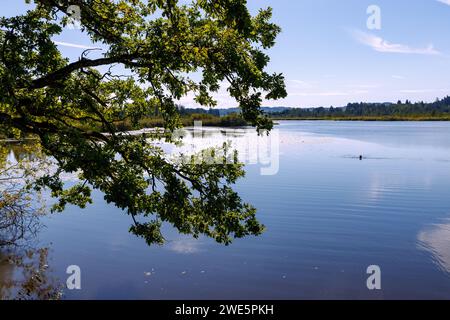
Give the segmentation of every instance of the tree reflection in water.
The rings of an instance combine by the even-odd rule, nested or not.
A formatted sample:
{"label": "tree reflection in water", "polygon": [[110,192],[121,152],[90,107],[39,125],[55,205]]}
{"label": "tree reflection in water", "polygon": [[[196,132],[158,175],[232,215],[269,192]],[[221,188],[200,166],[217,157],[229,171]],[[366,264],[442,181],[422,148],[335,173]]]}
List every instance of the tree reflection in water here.
{"label": "tree reflection in water", "polygon": [[37,200],[31,189],[27,187],[29,180],[33,178],[38,170],[42,169],[43,164],[35,154],[29,151],[30,146],[5,144],[0,146],[0,299],[22,299],[26,300],[33,299],[61,299],[62,288],[52,276],[48,264],[48,258],[49,248],[39,248],[32,244],[36,242],[36,236],[41,226],[39,220],[44,211]]}
{"label": "tree reflection in water", "polygon": [[29,300],[33,299],[44,300],[49,300],[60,299],[62,295],[62,287],[54,277],[53,279],[47,263],[49,248],[40,248],[16,249],[10,250],[3,248],[0,254],[0,299],[16,299]]}

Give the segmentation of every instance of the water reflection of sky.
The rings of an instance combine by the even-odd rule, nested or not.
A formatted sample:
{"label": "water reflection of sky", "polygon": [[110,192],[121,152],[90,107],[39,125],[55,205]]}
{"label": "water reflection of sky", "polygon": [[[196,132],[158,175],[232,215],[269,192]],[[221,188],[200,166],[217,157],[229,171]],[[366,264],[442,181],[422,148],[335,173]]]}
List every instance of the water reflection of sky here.
{"label": "water reflection of sky", "polygon": [[440,269],[450,275],[450,219],[440,224],[433,225],[426,228],[418,234],[419,248],[423,249],[429,252],[432,256],[433,260]]}
{"label": "water reflection of sky", "polygon": [[202,249],[202,241],[200,240],[187,237],[185,237],[181,239],[171,240],[167,241],[166,245],[167,249],[173,252],[181,254],[193,254],[198,253],[203,250]]}
{"label": "water reflection of sky", "polygon": [[[450,298],[450,282],[448,278],[448,229],[440,221],[450,209],[450,201],[447,193],[450,179],[450,163],[442,160],[450,158],[446,140],[447,128],[439,126],[442,131],[437,143],[424,145],[420,130],[413,131],[410,124],[391,129],[396,133],[370,137],[381,129],[373,128],[365,132],[359,123],[357,129],[351,129],[352,124],[335,123],[319,124],[319,129],[312,129],[312,125],[295,122],[279,125],[279,172],[273,176],[260,176],[260,165],[247,165],[247,176],[236,186],[244,199],[257,207],[259,219],[268,227],[262,237],[242,239],[227,247],[216,245],[211,239],[182,237],[169,226],[164,226],[164,233],[169,241],[164,247],[148,247],[125,232],[131,221],[111,206],[105,206],[99,198],[80,218],[79,210],[71,209],[48,226],[48,239],[53,239],[57,259],[62,265],[77,260],[86,270],[86,292],[70,294],[69,298],[85,297],[122,298],[134,297],[157,298],[372,298]],[[188,135],[184,146],[173,150],[185,152],[221,144],[229,138],[219,130],[209,129],[201,140]],[[385,290],[380,294],[368,292],[365,286],[365,269],[372,264],[381,265]],[[241,151],[258,142],[255,131],[232,136],[233,146]],[[64,241],[54,233],[64,228]],[[418,233],[422,250],[417,249]],[[113,290],[119,286],[122,290],[120,294]],[[425,135],[436,130],[426,129]],[[152,276],[141,276],[150,271]],[[95,263],[91,261],[94,256],[98,259]],[[433,222],[438,226],[428,228]]]}
{"label": "water reflection of sky", "polygon": [[[387,124],[383,123],[283,122],[279,127],[279,172],[272,176],[261,176],[260,166],[248,165],[246,177],[235,186],[243,199],[258,207],[258,217],[268,228],[262,236],[238,240],[228,247],[217,245],[210,239],[181,236],[167,224],[162,230],[169,243],[162,247],[149,247],[141,240],[126,232],[132,221],[124,212],[104,203],[102,194],[94,193],[94,204],[83,210],[71,207],[62,214],[49,216],[45,220],[47,227],[41,235],[42,244],[52,243],[52,266],[64,280],[66,265],[79,264],[84,272],[83,292],[67,292],[66,298],[86,298],[215,299],[299,299],[324,298],[353,299],[450,298],[450,221],[448,217],[450,210],[450,125],[440,123],[403,123]],[[367,265],[378,264],[382,270],[383,292],[369,292],[365,286]],[[184,151],[192,144],[200,147],[220,145],[226,138],[220,130],[210,129],[205,138],[199,142],[188,136]],[[242,133],[231,137],[235,147],[246,148],[250,141],[255,142],[255,132]]]}

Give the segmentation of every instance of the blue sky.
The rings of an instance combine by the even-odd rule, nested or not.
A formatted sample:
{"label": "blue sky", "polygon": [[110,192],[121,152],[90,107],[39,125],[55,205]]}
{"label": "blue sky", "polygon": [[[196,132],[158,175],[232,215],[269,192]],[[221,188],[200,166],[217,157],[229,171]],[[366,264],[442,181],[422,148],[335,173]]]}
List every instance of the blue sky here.
{"label": "blue sky", "polygon": [[[264,102],[265,105],[298,107],[335,106],[344,105],[348,102],[365,101],[379,102],[409,99],[413,101],[423,100],[428,101],[450,94],[450,45],[450,0],[290,0],[248,0],[251,12],[256,13],[259,8],[270,6],[274,8],[274,21],[282,27],[283,31],[279,37],[276,45],[269,53],[272,59],[269,70],[285,73],[289,96],[285,100]],[[84,50],[69,44],[89,46],[89,40],[81,36],[77,30],[67,30],[56,40],[62,43],[61,50],[73,60]],[[367,9],[371,5],[377,5],[381,10],[381,30],[368,30],[366,23],[368,18]],[[7,16],[22,12],[26,6],[22,0],[14,0],[3,3],[0,15]],[[235,104],[227,95],[225,90],[221,90],[216,96],[220,107],[229,107]],[[192,96],[183,98],[183,104],[193,107]]]}

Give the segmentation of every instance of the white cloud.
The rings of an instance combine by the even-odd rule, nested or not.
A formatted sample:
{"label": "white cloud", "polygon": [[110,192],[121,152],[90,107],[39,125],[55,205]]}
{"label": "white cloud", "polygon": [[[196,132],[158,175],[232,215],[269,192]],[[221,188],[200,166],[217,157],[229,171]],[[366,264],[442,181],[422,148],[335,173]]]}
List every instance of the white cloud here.
{"label": "white cloud", "polygon": [[293,79],[294,80],[288,80],[288,86],[296,88],[311,88],[315,86],[315,82],[310,82],[301,80],[297,80]]}
{"label": "white cloud", "polygon": [[356,40],[365,45],[370,47],[376,51],[384,53],[396,53],[409,54],[432,55],[437,55],[442,54],[434,48],[431,44],[424,48],[414,48],[407,45],[401,44],[391,43],[382,38],[375,35],[356,30],[352,32],[352,34]]}
{"label": "white cloud", "polygon": [[437,0],[437,1],[450,6],[450,0]]}
{"label": "white cloud", "polygon": [[75,48],[83,49],[87,50],[100,49],[102,48],[77,44],[65,42],[55,41],[54,43],[60,46]]}
{"label": "white cloud", "polygon": [[433,92],[436,90],[424,89],[407,89],[403,90],[400,90],[400,93],[408,93],[412,94],[417,93],[428,93]]}
{"label": "white cloud", "polygon": [[390,76],[394,79],[403,80],[406,78],[404,76],[396,75],[395,75]]}
{"label": "white cloud", "polygon": [[352,88],[365,89],[373,89],[378,88],[381,86],[378,84],[351,84],[346,86]]}
{"label": "white cloud", "polygon": [[293,96],[312,97],[329,97],[344,96],[348,96],[368,93],[368,91],[366,90],[357,90],[353,91],[335,91],[315,92],[305,92],[289,93],[289,96]]}
{"label": "white cloud", "polygon": [[400,90],[401,93],[407,93],[411,94],[426,93],[443,92],[448,92],[448,89],[442,88],[438,89],[410,89]]}

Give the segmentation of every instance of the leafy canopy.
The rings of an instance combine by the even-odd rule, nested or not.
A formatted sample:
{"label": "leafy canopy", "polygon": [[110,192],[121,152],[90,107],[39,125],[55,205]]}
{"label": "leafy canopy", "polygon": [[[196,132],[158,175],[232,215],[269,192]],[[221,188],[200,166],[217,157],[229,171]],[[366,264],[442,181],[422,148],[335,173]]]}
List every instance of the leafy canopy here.
{"label": "leafy canopy", "polygon": [[[244,175],[243,166],[234,154],[232,163],[217,165],[194,161],[182,164],[169,161],[162,150],[148,139],[119,133],[114,123],[127,120],[137,126],[141,118],[157,114],[162,117],[168,132],[181,126],[176,101],[188,94],[194,94],[196,102],[204,106],[216,106],[213,95],[224,81],[228,84],[228,93],[239,103],[244,119],[261,130],[271,129],[272,123],[260,110],[262,99],[277,99],[287,96],[282,74],[270,74],[265,71],[269,60],[265,50],[273,46],[280,28],[271,22],[271,9],[261,10],[255,17],[249,13],[245,0],[194,0],[188,5],[176,0],[33,0],[34,8],[21,15],[8,18],[0,17],[0,135],[36,135],[44,151],[58,163],[58,173],[39,179],[37,187],[49,187],[60,201],[55,209],[61,210],[69,203],[83,207],[89,202],[92,188],[102,190],[106,200],[127,211],[135,220],[131,230],[149,243],[162,243],[164,239],[160,231],[162,222],[169,222],[181,232],[196,235],[205,234],[226,245],[235,237],[261,233],[264,227],[255,219],[255,209],[242,201],[231,185]],[[87,50],[74,62],[63,56],[53,40],[70,21],[73,5],[80,9],[80,32],[88,36],[94,44],[104,47],[102,51]],[[81,183],[66,189],[60,176],[62,172],[78,172]],[[224,152],[224,160],[231,155]]]}

